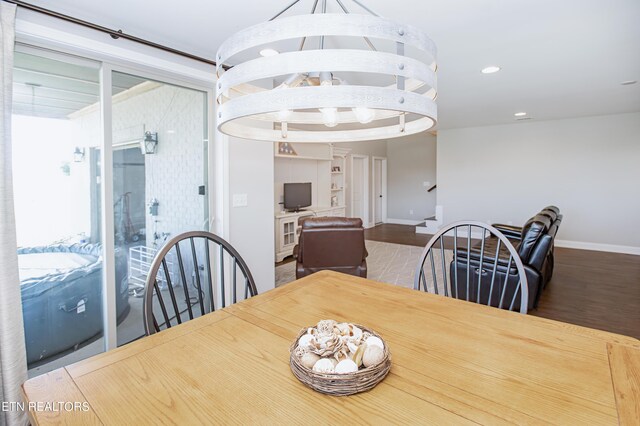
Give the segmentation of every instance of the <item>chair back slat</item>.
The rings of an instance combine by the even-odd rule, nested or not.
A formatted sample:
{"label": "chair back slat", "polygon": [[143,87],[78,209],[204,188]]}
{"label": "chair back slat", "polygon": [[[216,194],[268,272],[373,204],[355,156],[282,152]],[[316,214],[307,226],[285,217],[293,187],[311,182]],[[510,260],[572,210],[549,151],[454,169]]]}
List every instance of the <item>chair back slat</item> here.
{"label": "chair back slat", "polygon": [[214,296],[213,285],[213,278],[211,266],[210,246],[211,242],[206,238],[204,242],[205,248],[205,260],[207,271],[208,282],[209,288],[209,301],[210,305],[209,308],[211,312],[215,310]]}
{"label": "chair back slat", "polygon": [[440,250],[441,256],[442,270],[443,276],[442,274],[445,297],[449,297],[449,290],[447,280],[446,262],[444,254],[444,247],[443,238],[440,238]]}
{"label": "chair back slat", "polygon": [[194,272],[199,304],[200,305],[201,315],[205,315],[204,298],[201,282],[200,273],[200,266],[198,262],[197,257],[194,239],[193,237],[190,237],[190,242]]}
{"label": "chair back slat", "polygon": [[[170,320],[163,298],[156,280],[154,278],[154,288],[153,288],[157,295],[159,304],[162,312],[165,323],[167,325],[167,329],[171,327],[171,323]],[[155,322],[155,317],[154,320]]]}
{"label": "chair back slat", "polygon": [[237,283],[236,277],[237,261],[235,257],[232,257],[232,303],[236,303],[237,301],[237,296],[236,281]]}
{"label": "chair back slat", "polygon": [[219,246],[218,260],[219,276],[219,283],[218,287],[221,293],[221,303],[223,308],[226,307],[225,283],[224,250],[223,246]]}
{"label": "chair back slat", "polygon": [[[457,246],[458,246],[457,239],[457,228],[456,226],[453,230],[454,234],[454,258],[458,259]],[[454,268],[455,280],[454,285],[455,293],[455,298],[458,298],[458,268]]]}
{"label": "chair back slat", "polygon": [[520,291],[521,287],[521,280],[519,280],[518,283],[516,290],[513,295],[512,300],[509,307],[509,310],[513,310],[514,305],[519,291]]}
{"label": "chair back slat", "polygon": [[470,285],[470,278],[471,270],[470,272],[471,246],[471,225],[468,226],[467,237],[467,257],[466,280],[466,300],[469,301]]}
{"label": "chair back slat", "polygon": [[430,254],[430,258],[431,268],[432,272],[434,289],[436,294],[438,294],[438,285],[436,273],[434,260],[433,257],[433,251],[431,251]]}
{"label": "chair back slat", "polygon": [[[168,241],[157,253],[152,263],[146,280],[143,307],[143,315],[145,331],[148,336],[172,325],[172,320],[178,324],[190,320],[199,315],[204,315],[215,310],[215,293],[220,296],[222,308],[226,306],[225,287],[231,284],[232,304],[237,302],[237,277],[238,271],[244,276],[245,299],[256,295],[257,289],[249,268],[238,252],[225,240],[211,233],[203,231],[191,231],[177,236]],[[171,251],[175,252],[180,279],[183,289],[184,301],[179,300],[174,289],[178,284],[172,277],[167,257]],[[191,256],[184,257],[179,244],[185,240],[189,240]],[[156,277],[162,268],[167,289],[161,288]],[[216,262],[212,264],[211,251],[211,243],[219,248]],[[164,322],[159,324],[154,313],[154,307],[159,308]],[[226,284],[224,269],[231,267],[231,282]],[[168,293],[174,313],[169,313],[166,294]],[[214,281],[213,267],[217,268],[217,281]],[[197,260],[204,250],[204,263]],[[204,284],[200,275],[201,270],[206,276]],[[188,319],[183,319],[181,314],[188,312]],[[193,272],[193,279],[190,283],[187,278]],[[202,239],[204,246],[197,244]],[[191,297],[194,291],[197,297]],[[204,302],[207,298],[208,292],[208,304]]]}
{"label": "chair back slat", "polygon": [[190,320],[194,318],[193,313],[191,300],[188,288],[188,283],[185,272],[184,263],[179,242],[175,246],[179,268],[180,275],[184,292],[185,302]]}
{"label": "chair back slat", "polygon": [[483,267],[484,253],[486,233],[484,229],[482,231],[482,237],[480,255],[480,263],[477,271],[478,275],[478,288],[477,292],[476,303],[481,303],[481,292],[483,273]]}
{"label": "chair back slat", "polygon": [[503,305],[504,298],[506,294],[507,290],[507,285],[509,277],[510,270],[513,258],[513,256],[510,256],[509,259],[504,281],[502,288],[499,305],[499,308],[502,309]]}
{"label": "chair back slat", "polygon": [[178,324],[181,324],[182,321],[175,294],[173,287],[173,284],[167,263],[166,259],[164,257],[162,260],[162,265],[170,296],[174,313],[174,318],[176,318]]}
{"label": "chair back slat", "polygon": [[[529,307],[528,285],[523,263],[516,250],[508,239],[496,228],[481,222],[466,221],[454,223],[444,227],[433,236],[423,251],[415,273],[414,289],[430,292],[447,297],[453,297],[471,302],[485,304],[502,309],[516,310],[526,315]],[[466,238],[462,235],[458,235],[459,231],[466,234]],[[436,260],[436,255],[440,255],[440,261]]]}
{"label": "chair back slat", "polygon": [[489,296],[488,300],[491,301],[492,299],[493,292],[496,275],[499,258],[499,255],[501,246],[501,242],[500,239],[497,243],[497,245],[494,260],[494,265],[493,265],[491,281],[490,288]]}

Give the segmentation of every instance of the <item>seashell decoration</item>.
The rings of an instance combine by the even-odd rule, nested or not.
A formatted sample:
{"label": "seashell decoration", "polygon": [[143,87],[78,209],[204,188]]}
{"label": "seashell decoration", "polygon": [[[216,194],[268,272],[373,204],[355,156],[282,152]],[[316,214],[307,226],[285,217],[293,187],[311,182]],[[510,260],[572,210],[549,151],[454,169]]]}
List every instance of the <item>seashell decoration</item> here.
{"label": "seashell decoration", "polygon": [[374,345],[372,346],[368,346],[365,350],[362,358],[362,362],[365,367],[367,367],[379,364],[384,358],[384,353],[383,349],[378,346]]}
{"label": "seashell decoration", "polygon": [[303,366],[317,373],[334,374],[347,374],[357,372],[360,367],[368,367],[376,365],[382,362],[384,358],[384,344],[381,339],[366,332],[353,324],[344,322],[340,323],[333,320],[322,320],[314,327],[309,328],[306,333],[299,338],[294,353]]}
{"label": "seashell decoration", "polygon": [[313,365],[312,369],[314,372],[321,373],[333,373],[335,370],[335,366],[332,360],[328,358],[321,358]]}
{"label": "seashell decoration", "polygon": [[303,365],[307,368],[312,369],[317,362],[321,359],[318,355],[315,354],[310,352],[306,352],[300,356],[300,360],[302,364]]}
{"label": "seashell decoration", "polygon": [[368,346],[377,346],[381,348],[382,349],[384,349],[384,345],[383,341],[379,338],[375,336],[370,336],[364,341],[366,342]]}
{"label": "seashell decoration", "polygon": [[346,374],[356,372],[358,371],[358,367],[354,361],[350,359],[346,359],[341,361],[336,365],[335,369],[335,373],[340,374]]}

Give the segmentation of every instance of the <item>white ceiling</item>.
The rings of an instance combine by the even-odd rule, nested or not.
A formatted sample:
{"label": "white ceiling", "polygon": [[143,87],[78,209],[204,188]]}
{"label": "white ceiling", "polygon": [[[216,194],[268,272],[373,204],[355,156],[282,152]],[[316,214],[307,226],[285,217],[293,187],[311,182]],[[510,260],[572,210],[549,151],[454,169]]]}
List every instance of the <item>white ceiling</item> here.
{"label": "white ceiling", "polygon": [[[535,120],[541,120],[640,111],[640,83],[628,86],[619,85],[624,80],[640,80],[640,0],[361,0],[369,7],[383,16],[418,26],[425,30],[438,46],[439,129],[514,122],[514,112],[525,111]],[[214,1],[192,0],[113,0],[100,2],[81,0],[27,0],[32,3],[194,54],[213,59],[218,46],[230,34],[245,27],[264,21],[289,4],[292,0],[240,0]],[[305,13],[311,8],[313,0],[302,0],[285,15]],[[480,74],[482,67],[494,64],[501,66],[503,71],[490,75]],[[353,11],[363,11],[351,0],[342,0]],[[328,11],[338,11],[335,0],[328,0]]]}

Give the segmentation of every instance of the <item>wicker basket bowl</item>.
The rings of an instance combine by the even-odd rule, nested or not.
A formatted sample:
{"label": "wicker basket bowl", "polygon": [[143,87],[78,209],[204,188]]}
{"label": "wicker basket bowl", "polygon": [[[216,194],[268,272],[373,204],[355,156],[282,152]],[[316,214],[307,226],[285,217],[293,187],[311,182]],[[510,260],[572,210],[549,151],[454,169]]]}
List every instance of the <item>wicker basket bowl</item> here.
{"label": "wicker basket bowl", "polygon": [[[383,359],[379,364],[360,369],[356,372],[344,374],[327,374],[315,372],[301,364],[295,353],[299,338],[307,333],[308,327],[301,330],[292,344],[290,348],[290,367],[293,373],[302,383],[318,392],[335,396],[346,396],[366,391],[371,389],[384,379],[389,372],[391,367],[391,357],[388,346],[384,340],[384,355]],[[354,324],[356,326],[376,337],[381,338],[376,332],[360,325]]]}

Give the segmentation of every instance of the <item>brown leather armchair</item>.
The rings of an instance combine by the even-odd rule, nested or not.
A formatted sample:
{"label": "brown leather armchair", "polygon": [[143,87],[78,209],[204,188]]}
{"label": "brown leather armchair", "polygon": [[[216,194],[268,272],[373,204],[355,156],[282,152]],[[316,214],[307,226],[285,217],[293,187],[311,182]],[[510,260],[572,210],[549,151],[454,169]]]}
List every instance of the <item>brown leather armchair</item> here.
{"label": "brown leather armchair", "polygon": [[366,258],[368,254],[365,247],[364,236],[364,230],[361,219],[357,218],[331,217],[303,217],[298,220],[301,229],[299,244],[294,247],[294,256],[296,260],[296,278],[300,278],[314,273],[321,270],[331,270],[366,278],[367,274]]}

